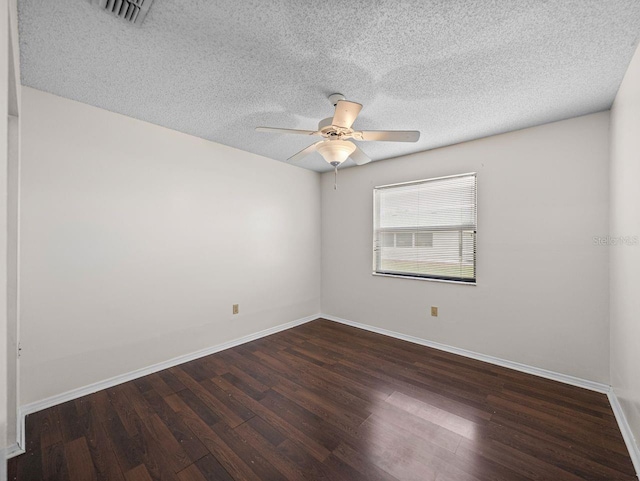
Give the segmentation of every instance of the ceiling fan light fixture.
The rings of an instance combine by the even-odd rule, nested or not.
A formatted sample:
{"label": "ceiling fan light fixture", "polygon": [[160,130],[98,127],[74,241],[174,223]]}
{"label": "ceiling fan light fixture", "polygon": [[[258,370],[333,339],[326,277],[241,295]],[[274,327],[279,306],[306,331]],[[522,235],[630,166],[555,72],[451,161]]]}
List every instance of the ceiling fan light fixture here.
{"label": "ceiling fan light fixture", "polygon": [[317,150],[328,163],[335,167],[344,162],[354,151],[356,147],[352,142],[340,140],[329,140],[320,143],[317,147]]}

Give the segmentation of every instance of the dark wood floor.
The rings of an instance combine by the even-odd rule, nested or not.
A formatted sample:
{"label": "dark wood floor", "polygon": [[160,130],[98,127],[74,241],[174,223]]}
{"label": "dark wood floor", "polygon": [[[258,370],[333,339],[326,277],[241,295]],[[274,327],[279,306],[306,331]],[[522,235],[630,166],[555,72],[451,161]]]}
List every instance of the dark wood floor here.
{"label": "dark wood floor", "polygon": [[606,396],[323,320],[319,320],[42,411],[27,417],[27,452],[10,462],[9,479],[23,481],[56,480],[180,480],[399,480],[441,481],[502,480],[635,480],[633,468]]}

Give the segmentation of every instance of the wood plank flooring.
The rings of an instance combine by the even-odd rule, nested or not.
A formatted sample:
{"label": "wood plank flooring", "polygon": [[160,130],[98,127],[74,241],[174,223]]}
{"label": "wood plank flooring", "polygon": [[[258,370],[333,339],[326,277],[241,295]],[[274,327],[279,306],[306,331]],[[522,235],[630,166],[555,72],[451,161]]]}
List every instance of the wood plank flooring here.
{"label": "wood plank flooring", "polygon": [[27,452],[9,462],[9,479],[21,481],[58,480],[176,481],[233,480],[417,480],[421,481],[636,480],[631,461],[605,395],[562,384],[330,322],[319,320],[27,416]]}

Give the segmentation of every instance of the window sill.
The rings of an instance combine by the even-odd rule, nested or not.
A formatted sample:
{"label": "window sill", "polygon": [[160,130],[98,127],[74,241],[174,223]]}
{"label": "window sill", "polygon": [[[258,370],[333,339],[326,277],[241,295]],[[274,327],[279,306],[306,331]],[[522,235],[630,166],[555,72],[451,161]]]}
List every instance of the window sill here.
{"label": "window sill", "polygon": [[430,278],[424,277],[403,275],[391,274],[387,274],[372,272],[372,276],[389,277],[396,278],[417,280],[434,282],[445,283],[460,285],[465,285],[476,286],[478,282],[469,282],[450,280]]}

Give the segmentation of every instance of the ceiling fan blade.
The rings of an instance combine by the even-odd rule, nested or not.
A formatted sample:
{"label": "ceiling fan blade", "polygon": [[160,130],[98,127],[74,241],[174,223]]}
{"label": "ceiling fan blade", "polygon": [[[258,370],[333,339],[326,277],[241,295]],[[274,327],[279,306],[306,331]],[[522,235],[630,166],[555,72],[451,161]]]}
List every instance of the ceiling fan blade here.
{"label": "ceiling fan blade", "polygon": [[350,128],[356,119],[362,108],[361,104],[344,100],[340,100],[336,103],[335,112],[332,122],[333,125],[345,128]]}
{"label": "ceiling fan blade", "polygon": [[256,127],[256,131],[260,132],[279,133],[291,134],[308,135],[321,135],[320,132],[307,130],[289,129],[278,128],[264,127]]}
{"label": "ceiling fan blade", "polygon": [[298,161],[302,159],[308,155],[316,151],[319,144],[320,144],[324,141],[319,141],[309,146],[295,154],[286,160],[291,161]]}
{"label": "ceiling fan blade", "polygon": [[355,150],[348,156],[353,160],[356,165],[362,165],[367,163],[371,161],[372,159],[367,156],[360,148],[356,146]]}
{"label": "ceiling fan blade", "polygon": [[415,142],[419,140],[420,136],[420,131],[362,131],[355,133],[360,134],[356,138],[357,140],[372,141],[385,141],[408,142]]}

